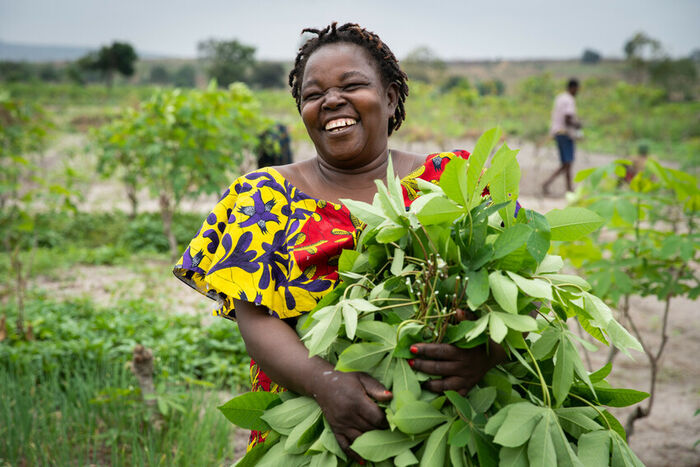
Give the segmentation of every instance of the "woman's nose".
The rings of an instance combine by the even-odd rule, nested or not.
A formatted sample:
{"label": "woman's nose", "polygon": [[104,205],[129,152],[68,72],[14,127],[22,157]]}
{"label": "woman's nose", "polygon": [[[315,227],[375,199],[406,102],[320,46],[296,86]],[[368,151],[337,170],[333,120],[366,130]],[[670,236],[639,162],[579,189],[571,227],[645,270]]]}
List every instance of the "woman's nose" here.
{"label": "woman's nose", "polygon": [[324,96],[323,107],[329,109],[334,109],[344,104],[346,99],[342,96],[342,92],[338,89],[329,89]]}

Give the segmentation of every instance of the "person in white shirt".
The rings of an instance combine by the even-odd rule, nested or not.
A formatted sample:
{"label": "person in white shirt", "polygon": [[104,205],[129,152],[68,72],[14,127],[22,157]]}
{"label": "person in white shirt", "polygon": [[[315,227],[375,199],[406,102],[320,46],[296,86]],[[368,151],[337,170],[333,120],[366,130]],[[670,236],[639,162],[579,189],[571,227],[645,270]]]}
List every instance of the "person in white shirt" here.
{"label": "person in white shirt", "polygon": [[569,79],[567,86],[567,91],[556,96],[554,103],[552,112],[550,133],[554,138],[558,147],[561,163],[561,167],[549,177],[542,187],[544,195],[549,194],[549,186],[555,178],[561,174],[565,175],[567,191],[573,191],[571,169],[573,163],[575,146],[574,141],[579,136],[582,126],[577,117],[576,108],[575,97],[579,89],[579,82],[575,79]]}

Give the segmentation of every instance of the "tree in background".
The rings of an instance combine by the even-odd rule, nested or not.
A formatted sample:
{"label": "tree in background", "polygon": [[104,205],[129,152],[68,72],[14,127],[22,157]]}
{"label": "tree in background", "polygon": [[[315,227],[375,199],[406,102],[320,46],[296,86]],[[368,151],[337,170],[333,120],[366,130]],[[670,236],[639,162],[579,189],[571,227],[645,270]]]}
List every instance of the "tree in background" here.
{"label": "tree in background", "polygon": [[273,62],[259,62],[254,64],[249,82],[252,86],[263,88],[283,88],[286,84],[286,79],[285,69],[282,64]]}
{"label": "tree in background", "polygon": [[582,55],[581,62],[585,64],[595,64],[599,63],[602,57],[600,53],[594,50],[590,49],[585,49]]}
{"label": "tree in background", "polygon": [[[74,208],[69,199],[72,194],[65,186],[58,183],[54,175],[48,176],[42,163],[42,152],[46,145],[49,132],[53,126],[43,110],[38,105],[12,98],[6,91],[0,94],[0,236],[4,253],[9,256],[10,268],[6,275],[11,275],[18,312],[16,326],[17,333],[29,340],[33,339],[31,326],[24,330],[24,309],[25,279],[31,266],[31,259],[27,262],[20,253],[33,249],[36,244],[36,219],[40,211],[60,211],[66,208]],[[5,319],[0,317],[0,322],[4,323]]]}
{"label": "tree in background", "polygon": [[185,87],[190,88],[195,87],[196,83],[196,72],[195,68],[191,65],[184,64],[176,71],[171,75],[172,83],[177,87]]}
{"label": "tree in background", "polygon": [[220,87],[225,87],[234,82],[244,82],[248,79],[254,64],[255,47],[245,45],[234,39],[229,41],[210,39],[198,43],[198,49],[200,56],[205,63],[208,75],[210,79],[215,79]]}
{"label": "tree in background", "polygon": [[494,78],[489,80],[481,81],[477,84],[477,88],[479,95],[483,96],[488,95],[497,96],[501,96],[505,91],[505,84],[499,79]]}
{"label": "tree in background", "polygon": [[118,175],[130,189],[148,188],[153,196],[158,197],[164,232],[168,240],[171,254],[176,257],[179,250],[172,228],[172,219],[182,199],[217,193],[230,183],[232,175],[242,162],[245,152],[253,149],[257,142],[257,135],[268,125],[261,115],[258,103],[245,85],[239,83],[232,85],[226,90],[218,90],[213,81],[206,90],[160,90],[137,108],[128,108],[121,117],[93,132],[91,138],[97,149],[99,160],[98,168],[103,176]]}
{"label": "tree in background", "polygon": [[85,70],[99,72],[110,87],[113,83],[114,75],[118,73],[126,77],[132,76],[135,70],[134,66],[138,57],[133,47],[129,44],[115,41],[109,46],[103,46],[96,52],[92,52],[81,58],[78,62],[81,68]]}
{"label": "tree in background", "polygon": [[632,78],[636,83],[641,83],[645,80],[648,61],[661,59],[664,55],[661,43],[642,32],[638,32],[625,43],[623,48],[626,60],[631,72]]}
{"label": "tree in background", "polygon": [[156,84],[169,84],[171,81],[171,77],[167,69],[162,65],[156,65],[150,69],[148,82]]}
{"label": "tree in background", "polygon": [[426,82],[431,82],[433,74],[441,74],[446,69],[447,65],[433,50],[426,46],[421,46],[414,49],[408,53],[401,63],[402,67],[411,80]]}

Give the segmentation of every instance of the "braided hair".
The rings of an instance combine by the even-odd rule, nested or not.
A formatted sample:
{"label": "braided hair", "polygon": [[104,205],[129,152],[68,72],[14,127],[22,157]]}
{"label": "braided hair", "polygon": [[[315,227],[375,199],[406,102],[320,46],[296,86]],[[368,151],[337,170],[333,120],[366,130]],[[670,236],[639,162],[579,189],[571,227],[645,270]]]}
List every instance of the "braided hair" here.
{"label": "braided hair", "polygon": [[356,44],[364,48],[369,54],[377,65],[384,85],[396,84],[398,91],[398,102],[394,114],[389,118],[388,135],[399,128],[405,118],[405,100],[408,94],[407,75],[402,71],[396,58],[387,45],[374,33],[365,29],[354,23],[347,23],[338,27],[336,21],[323,29],[305,28],[302,33],[311,33],[317,35],[304,43],[300,48],[295,60],[294,66],[289,75],[289,84],[299,112],[301,105],[301,83],[307,61],[314,52],[324,45],[344,42]]}

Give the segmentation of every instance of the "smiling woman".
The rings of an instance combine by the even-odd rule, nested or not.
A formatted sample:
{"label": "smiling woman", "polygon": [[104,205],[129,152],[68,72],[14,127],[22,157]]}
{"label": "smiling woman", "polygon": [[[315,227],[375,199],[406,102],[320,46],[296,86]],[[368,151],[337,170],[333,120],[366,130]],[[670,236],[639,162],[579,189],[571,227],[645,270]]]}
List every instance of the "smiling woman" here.
{"label": "smiling woman", "polygon": [[[290,75],[290,85],[302,119],[315,147],[315,156],[293,164],[259,170],[240,177],[230,186],[187,249],[174,271],[178,278],[220,303],[215,313],[237,321],[251,358],[252,391],[281,391],[285,388],[315,398],[342,448],[358,461],[362,461],[348,447],[361,433],[388,425],[383,412],[375,402],[388,402],[393,395],[366,373],[336,371],[328,361],[310,355],[293,328],[297,317],[308,312],[338,283],[338,260],[342,250],[355,248],[362,225],[339,200],[344,199],[371,201],[376,193],[375,179],[385,179],[390,159],[396,175],[402,179],[403,200],[406,208],[416,199],[417,179],[436,182],[451,159],[469,157],[465,151],[419,155],[388,148],[388,139],[405,118],[404,103],[408,93],[406,78],[391,50],[373,33],[352,23],[338,27],[334,24],[321,30],[305,30],[316,35],[301,47]],[[484,347],[464,350],[445,344],[418,344],[411,350],[417,357],[410,362],[414,369],[441,377],[425,382],[425,388],[437,392],[454,390],[464,394],[493,366],[503,358],[502,349],[493,344],[489,354]],[[264,441],[265,433],[252,432],[251,445]]]}

